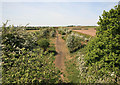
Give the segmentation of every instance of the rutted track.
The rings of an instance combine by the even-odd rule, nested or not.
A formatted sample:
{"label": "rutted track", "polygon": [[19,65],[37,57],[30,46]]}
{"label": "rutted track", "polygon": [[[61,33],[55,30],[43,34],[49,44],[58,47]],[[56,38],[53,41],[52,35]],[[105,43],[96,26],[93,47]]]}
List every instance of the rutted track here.
{"label": "rutted track", "polygon": [[[68,59],[70,58],[70,55],[67,47],[66,46],[65,41],[62,39],[60,33],[59,35],[57,31],[56,41],[56,45],[55,43],[57,53],[58,53],[56,56],[55,62],[55,66],[59,68],[64,74],[65,72],[65,68],[64,61],[65,63],[65,58]],[[63,77],[63,75],[60,76]],[[63,80],[64,80],[64,79],[63,78]]]}
{"label": "rutted track", "polygon": [[65,68],[64,64],[65,52],[63,52],[64,46],[63,48],[64,43],[59,34],[57,34],[57,35],[56,39],[57,37],[56,42],[56,49],[57,53],[58,53],[56,57],[55,64],[59,69],[63,71]]}

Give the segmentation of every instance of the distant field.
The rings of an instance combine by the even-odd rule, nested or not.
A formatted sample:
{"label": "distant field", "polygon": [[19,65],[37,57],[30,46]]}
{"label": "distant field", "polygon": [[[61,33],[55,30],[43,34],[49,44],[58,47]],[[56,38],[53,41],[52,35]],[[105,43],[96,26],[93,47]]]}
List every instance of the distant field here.
{"label": "distant field", "polygon": [[[64,28],[68,28],[72,30],[73,31],[78,32],[92,36],[95,36],[96,34],[96,27],[98,26],[76,26],[72,27],[62,27]],[[34,32],[39,31],[41,30],[27,30],[27,32]]]}
{"label": "distant field", "polygon": [[72,30],[78,32],[89,35],[94,36],[96,35],[96,30]]}
{"label": "distant field", "polygon": [[39,31],[41,30],[27,30],[27,32],[34,32]]}
{"label": "distant field", "polygon": [[75,26],[71,27],[62,27],[64,28],[68,28],[74,30],[94,30],[98,27],[96,26]]}

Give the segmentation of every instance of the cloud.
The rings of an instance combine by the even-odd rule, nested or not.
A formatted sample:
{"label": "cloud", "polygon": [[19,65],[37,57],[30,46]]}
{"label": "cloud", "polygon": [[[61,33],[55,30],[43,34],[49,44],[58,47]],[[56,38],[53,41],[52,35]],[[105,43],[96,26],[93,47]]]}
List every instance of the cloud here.
{"label": "cloud", "polygon": [[119,0],[2,0],[2,2],[119,2]]}
{"label": "cloud", "polygon": [[4,2],[3,5],[3,21],[6,21],[7,19],[12,20],[8,23],[10,24],[19,25],[21,24],[24,25],[28,23],[30,23],[30,25],[67,25],[72,24],[79,25],[77,24],[84,25],[96,25],[96,24],[98,20],[99,15],[101,15],[104,9],[111,9],[111,6],[112,8],[114,4],[113,2],[107,3],[102,3],[90,2],[92,3],[84,2],[86,3],[80,2],[69,2],[65,3],[61,2],[57,3],[53,2],[47,3],[39,2],[14,2],[8,3],[10,2]]}

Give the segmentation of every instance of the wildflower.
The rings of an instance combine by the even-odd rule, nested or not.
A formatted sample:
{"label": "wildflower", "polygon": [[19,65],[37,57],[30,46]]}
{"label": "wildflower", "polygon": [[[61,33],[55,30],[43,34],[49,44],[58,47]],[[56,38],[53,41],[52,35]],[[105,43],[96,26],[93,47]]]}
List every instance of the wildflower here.
{"label": "wildflower", "polygon": [[112,72],[111,76],[114,76],[114,72]]}

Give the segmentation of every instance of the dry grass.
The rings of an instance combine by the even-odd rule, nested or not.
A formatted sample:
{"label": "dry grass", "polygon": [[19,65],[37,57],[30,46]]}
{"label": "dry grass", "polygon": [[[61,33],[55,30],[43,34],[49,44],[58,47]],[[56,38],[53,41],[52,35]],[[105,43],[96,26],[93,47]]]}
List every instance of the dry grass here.
{"label": "dry grass", "polygon": [[34,32],[39,31],[41,30],[25,30],[28,32]]}

